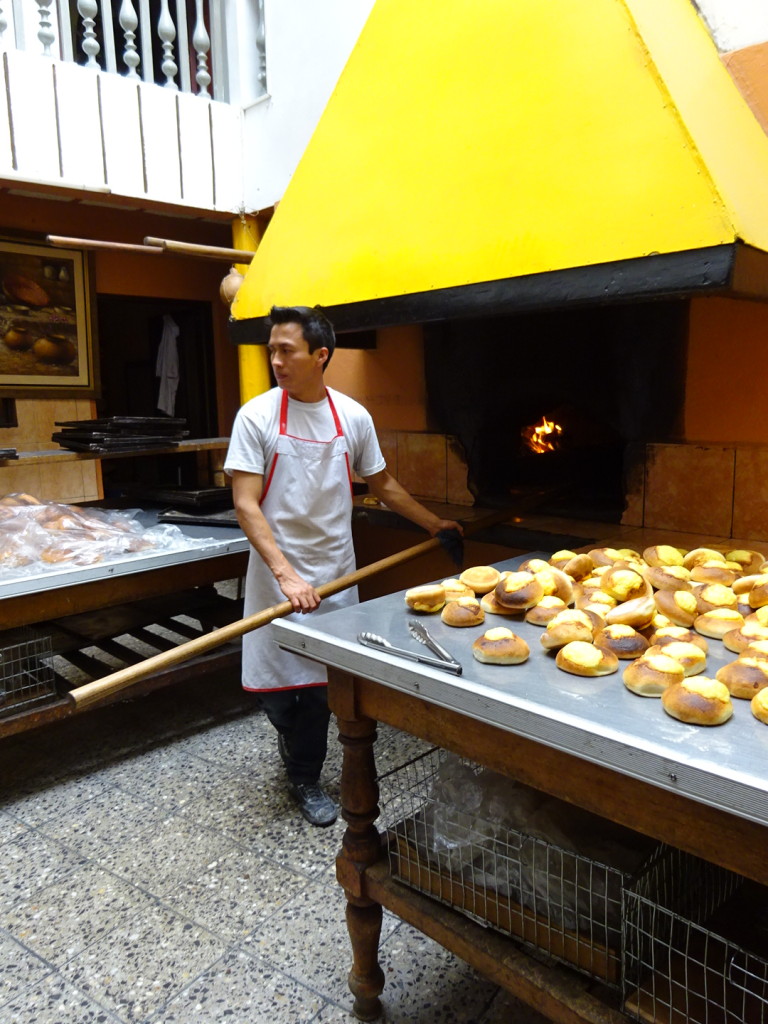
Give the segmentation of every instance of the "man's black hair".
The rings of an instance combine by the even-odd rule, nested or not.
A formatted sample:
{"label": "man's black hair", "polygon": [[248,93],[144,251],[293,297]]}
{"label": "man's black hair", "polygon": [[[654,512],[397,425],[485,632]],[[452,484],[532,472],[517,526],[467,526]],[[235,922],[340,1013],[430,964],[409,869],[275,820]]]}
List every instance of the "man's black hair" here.
{"label": "man's black hair", "polygon": [[301,326],[303,337],[307,341],[310,354],[320,347],[326,347],[328,351],[328,357],[323,367],[323,372],[330,361],[335,349],[335,334],[332,325],[319,306],[310,308],[301,306],[287,307],[272,306],[268,319],[269,328],[277,324],[296,323]]}

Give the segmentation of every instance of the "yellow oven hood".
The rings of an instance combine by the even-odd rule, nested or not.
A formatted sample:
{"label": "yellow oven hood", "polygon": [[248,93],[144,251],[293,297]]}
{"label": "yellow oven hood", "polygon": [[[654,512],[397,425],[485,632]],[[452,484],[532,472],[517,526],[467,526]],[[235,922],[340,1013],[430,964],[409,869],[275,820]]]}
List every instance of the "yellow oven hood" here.
{"label": "yellow oven hood", "polygon": [[378,0],[248,271],[233,308],[233,338],[239,342],[259,341],[259,322],[273,304],[323,305],[339,329],[497,312],[561,303],[718,291],[768,297],[768,138],[734,85],[690,0],[414,0]]}

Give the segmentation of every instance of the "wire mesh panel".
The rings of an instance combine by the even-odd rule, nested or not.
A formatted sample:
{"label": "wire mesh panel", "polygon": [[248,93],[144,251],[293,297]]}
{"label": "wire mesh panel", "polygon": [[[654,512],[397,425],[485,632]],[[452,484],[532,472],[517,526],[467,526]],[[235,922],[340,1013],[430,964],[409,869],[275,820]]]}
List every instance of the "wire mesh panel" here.
{"label": "wire mesh panel", "polygon": [[[382,820],[385,827],[392,875],[474,918],[596,978],[620,987],[622,889],[630,874],[522,829],[522,821],[542,821],[542,803],[571,815],[578,809],[560,810],[562,803],[436,748],[385,775],[379,780],[382,803]],[[586,829],[593,829],[597,819],[585,813]]]}
{"label": "wire mesh panel", "polygon": [[624,982],[625,1010],[636,1019],[663,1024],[768,1024],[768,893],[761,887],[754,887],[739,876],[673,848],[662,848],[625,895],[625,959]]}
{"label": "wire mesh panel", "polygon": [[51,665],[52,651],[51,638],[26,629],[0,633],[0,716],[11,714],[49,701],[57,696],[53,670]]}

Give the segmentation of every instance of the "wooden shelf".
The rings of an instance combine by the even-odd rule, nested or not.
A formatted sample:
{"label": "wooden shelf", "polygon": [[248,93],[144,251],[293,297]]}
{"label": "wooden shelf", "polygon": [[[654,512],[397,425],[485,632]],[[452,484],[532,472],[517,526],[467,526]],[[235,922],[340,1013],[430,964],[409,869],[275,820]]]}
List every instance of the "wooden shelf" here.
{"label": "wooden shelf", "polygon": [[210,450],[227,450],[230,438],[211,438],[209,439],[188,439],[177,442],[174,446],[139,449],[123,452],[74,452],[63,448],[38,451],[19,452],[17,459],[0,459],[0,468],[17,466],[32,463],[36,465],[80,461],[89,461],[122,458],[139,457],[149,455],[180,454]]}

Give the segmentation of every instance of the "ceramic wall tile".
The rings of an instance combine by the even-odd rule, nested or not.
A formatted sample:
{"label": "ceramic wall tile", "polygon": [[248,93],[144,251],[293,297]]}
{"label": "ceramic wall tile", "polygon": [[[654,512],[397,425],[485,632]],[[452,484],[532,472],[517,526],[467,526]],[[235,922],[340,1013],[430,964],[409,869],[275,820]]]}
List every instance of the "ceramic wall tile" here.
{"label": "ceramic wall tile", "polygon": [[732,534],[732,512],[734,481],[735,450],[731,447],[688,444],[654,444],[647,447],[644,526],[651,528],[707,533],[728,538]]}
{"label": "ceramic wall tile", "polygon": [[446,437],[438,434],[400,432],[398,436],[398,478],[407,491],[418,497],[444,502],[446,498]]}
{"label": "ceramic wall tile", "polygon": [[474,497],[467,485],[467,477],[468,469],[463,448],[456,438],[447,437],[446,488],[446,499],[449,504],[470,505],[474,504]]}
{"label": "ceramic wall tile", "polygon": [[768,447],[750,447],[736,449],[736,460],[733,519],[733,536],[768,540]]}

